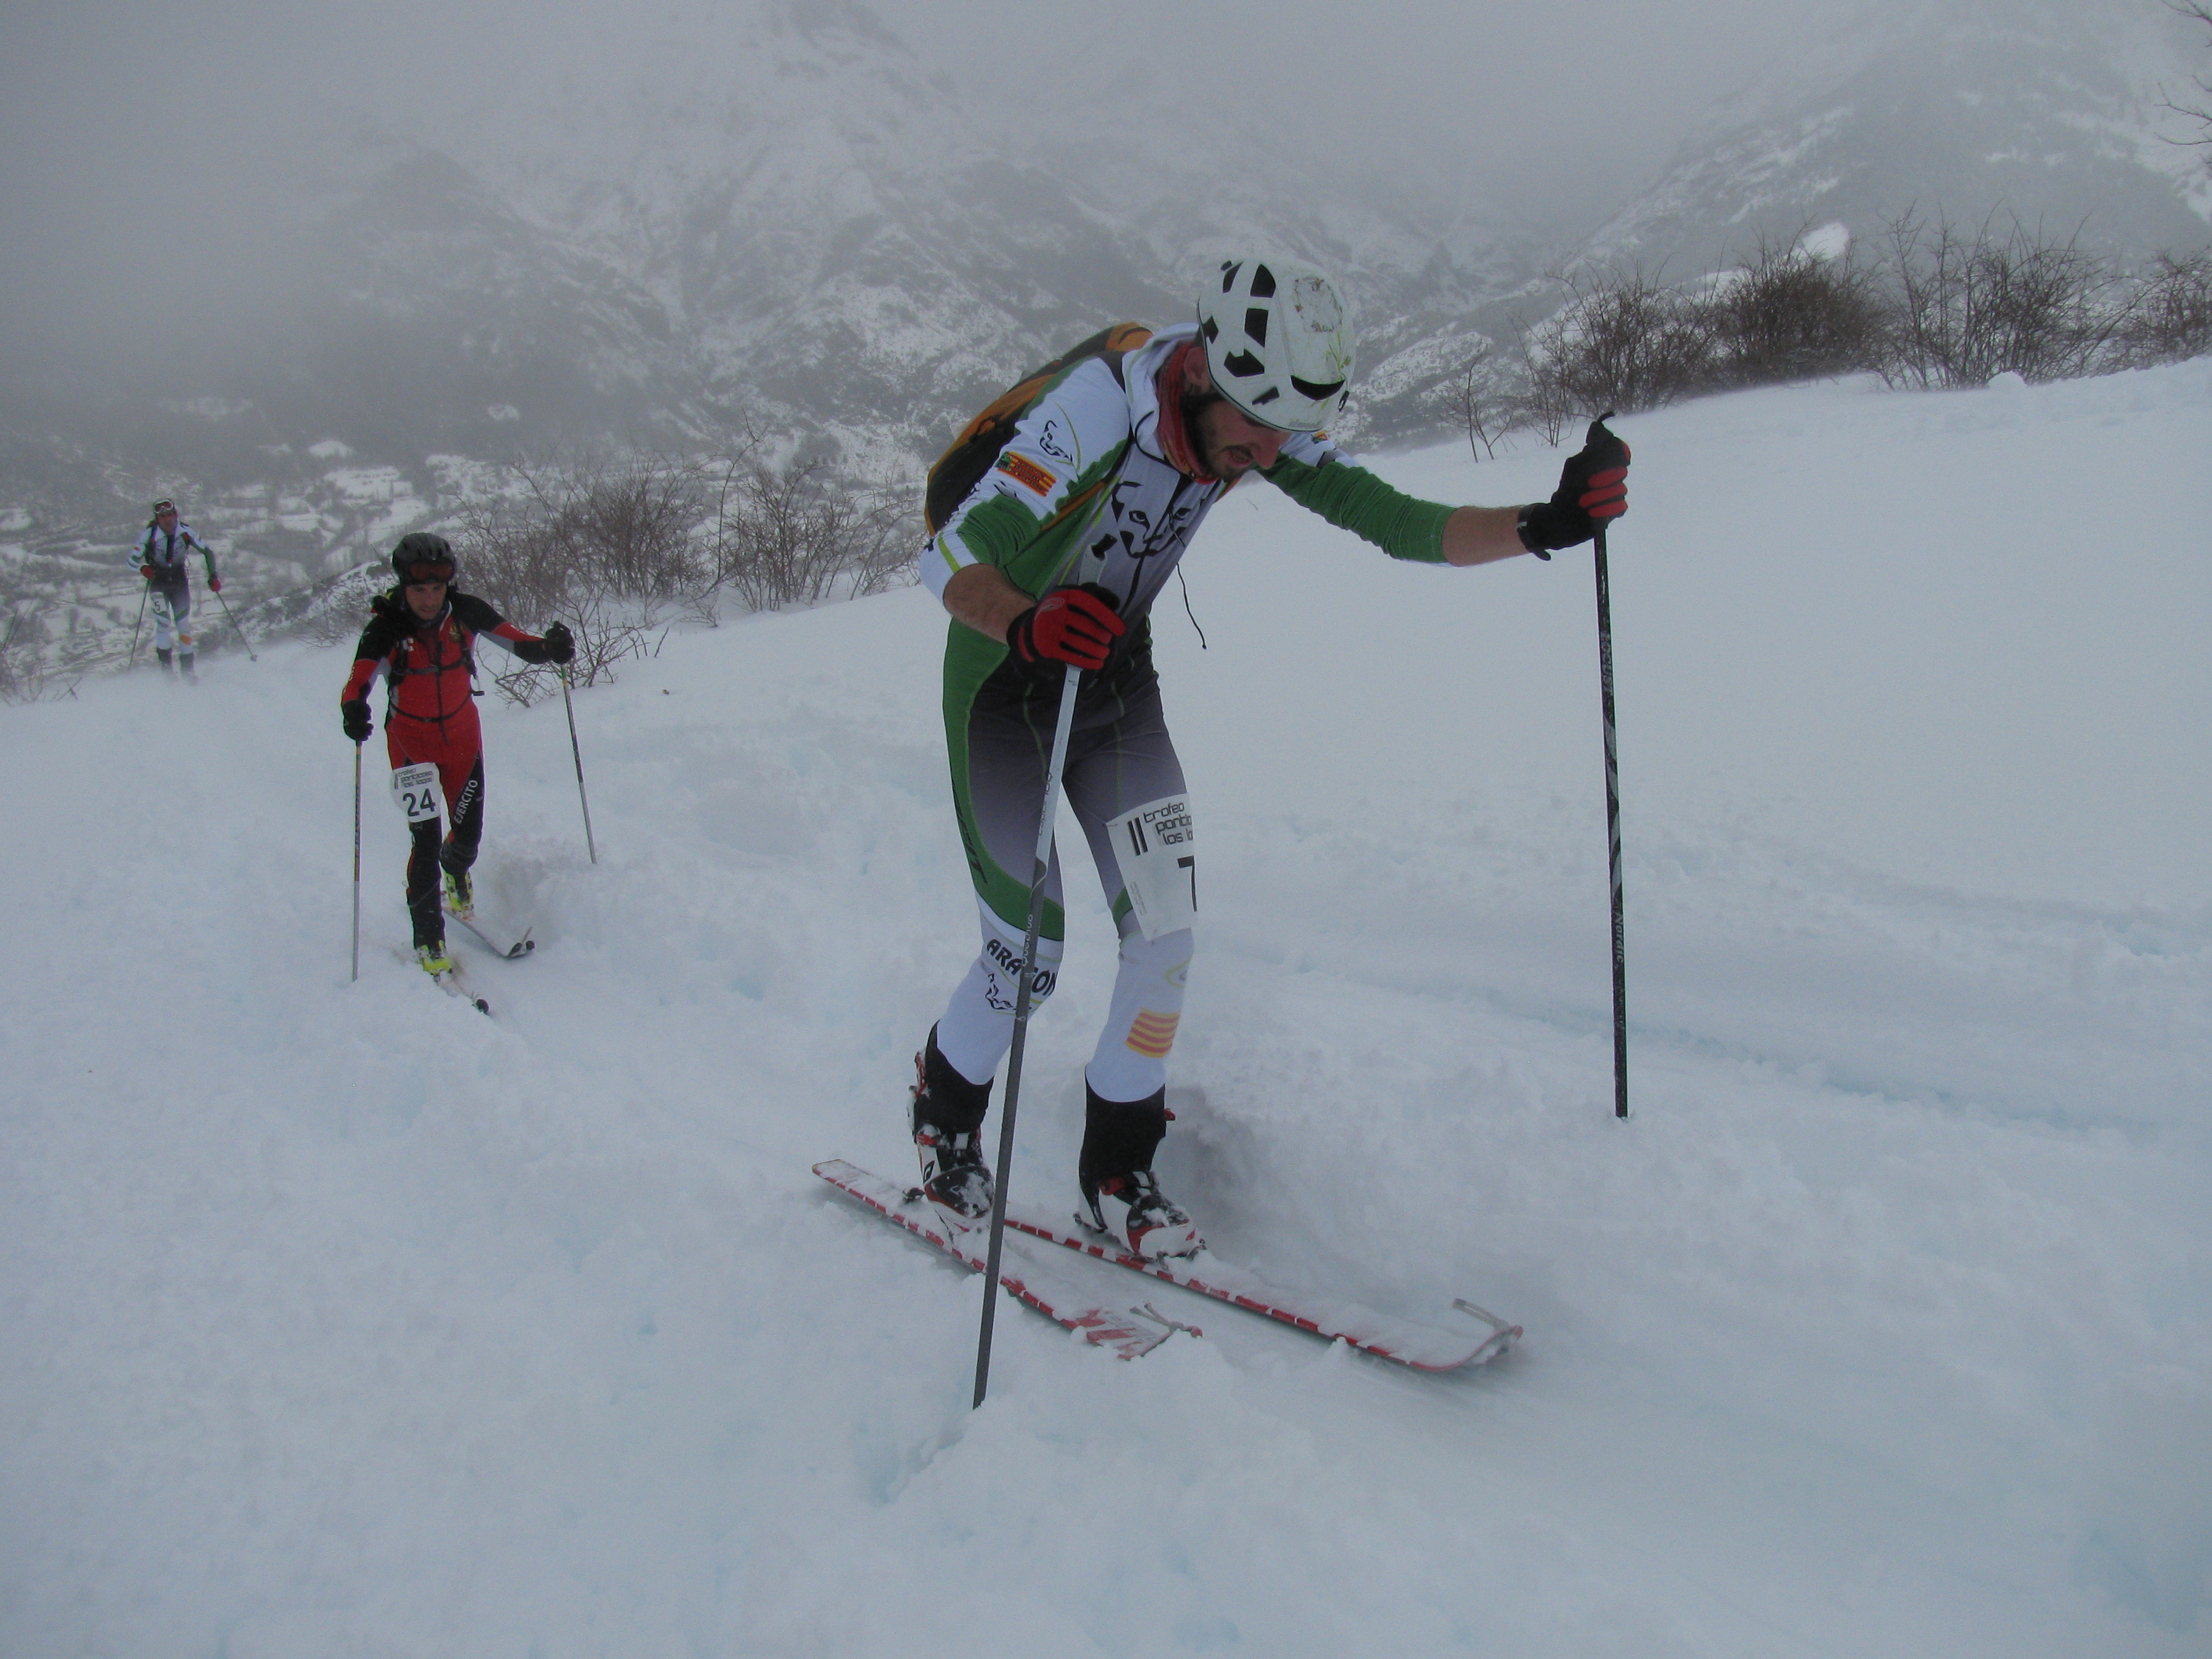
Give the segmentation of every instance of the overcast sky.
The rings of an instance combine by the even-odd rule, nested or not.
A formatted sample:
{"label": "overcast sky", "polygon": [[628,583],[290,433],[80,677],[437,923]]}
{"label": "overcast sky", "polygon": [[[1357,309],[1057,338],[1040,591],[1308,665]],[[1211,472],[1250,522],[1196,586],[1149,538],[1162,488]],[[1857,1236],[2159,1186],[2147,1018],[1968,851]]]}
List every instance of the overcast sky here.
{"label": "overcast sky", "polygon": [[[560,86],[633,77],[654,60],[711,74],[734,12],[757,0],[381,0],[375,5],[301,7],[294,0],[20,0],[0,15],[0,270],[12,332],[62,295],[79,318],[129,304],[150,269],[179,289],[250,286],[268,200],[310,131],[363,113],[386,129],[478,164],[495,155],[507,129],[486,112],[522,105],[534,112],[532,143],[561,142]],[[1530,0],[1121,0],[1109,6],[1059,0],[1016,9],[992,0],[877,0],[872,10],[911,47],[918,68],[949,68],[975,103],[1010,88],[1054,88],[1079,97],[1134,62],[1149,63],[1202,151],[1211,124],[1293,123],[1302,143],[1456,180],[1502,210],[1593,226],[1659,167],[1711,104],[1851,15],[1917,0],[1582,1],[1570,7]],[[1938,0],[1987,9],[2033,0]]]}
{"label": "overcast sky", "polygon": [[[112,258],[120,240],[158,226],[201,244],[236,227],[307,124],[352,108],[439,149],[482,134],[474,111],[635,54],[639,37],[684,37],[703,9],[690,0],[581,4],[565,10],[546,0],[383,0],[371,6],[303,7],[283,0],[218,0],[191,5],[144,0],[19,0],[0,22],[7,242],[60,239]],[[1439,166],[1482,169],[1481,137],[1539,131],[1560,157],[1586,161],[1592,195],[1617,194],[1654,169],[1694,115],[1797,39],[1849,10],[1854,0],[1705,0],[1670,5],[1589,0],[1572,7],[1498,0],[1121,0],[1117,5],[879,0],[873,9],[925,64],[951,66],[970,88],[1067,80],[1095,86],[1116,66],[1151,54],[1200,117],[1264,106],[1310,122],[1315,136],[1334,149],[1413,153]]]}

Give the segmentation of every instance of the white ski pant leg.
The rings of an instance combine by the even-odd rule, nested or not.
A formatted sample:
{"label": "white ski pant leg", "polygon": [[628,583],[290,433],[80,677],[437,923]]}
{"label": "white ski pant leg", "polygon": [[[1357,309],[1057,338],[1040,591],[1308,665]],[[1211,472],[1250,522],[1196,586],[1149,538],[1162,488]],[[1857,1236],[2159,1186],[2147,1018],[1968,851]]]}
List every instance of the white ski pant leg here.
{"label": "white ski pant leg", "polygon": [[[1193,931],[1183,928],[1147,943],[1131,915],[1111,831],[1116,818],[1143,805],[1185,793],[1183,778],[1148,662],[1120,684],[1098,690],[1079,704],[1062,781],[1066,800],[1085,836],[1109,907],[1120,912],[1121,958],[1110,1012],[1089,1071],[1091,1084],[1105,1099],[1141,1101],[1163,1088],[1193,951]],[[1030,723],[1056,712],[1056,701],[1039,700],[1032,711],[981,699],[970,711],[966,733],[967,773],[955,781],[972,860],[979,848],[994,868],[1027,882],[1033,867],[1049,729]],[[1027,917],[1002,891],[1003,915],[978,893],[983,946],[938,1022],[938,1049],[962,1076],[978,1085],[991,1080],[1011,1047],[1019,962]],[[1062,941],[1040,938],[1033,1008],[1049,997],[1061,964]],[[1054,843],[1044,892],[1054,910],[1062,900],[1059,848]]]}
{"label": "white ski pant leg", "polygon": [[148,607],[153,620],[155,648],[161,651],[179,647],[183,652],[191,653],[194,642],[190,629],[190,591],[188,586],[153,583]]}
{"label": "white ski pant leg", "polygon": [[1166,1086],[1167,1060],[1179,1023],[1194,943],[1194,930],[1182,928],[1148,942],[1133,920],[1125,916],[1117,974],[1109,1013],[1085,1073],[1091,1089],[1104,1101],[1134,1102],[1148,1099]]}
{"label": "white ski pant leg", "polygon": [[[1014,929],[979,897],[978,907],[983,937],[982,949],[954,993],[937,1026],[938,1049],[963,1077],[977,1085],[988,1084],[994,1076],[1012,1041],[1020,958],[1026,929]],[[1036,977],[1032,983],[1032,1016],[1054,989],[1064,949],[1063,941],[1039,938]]]}

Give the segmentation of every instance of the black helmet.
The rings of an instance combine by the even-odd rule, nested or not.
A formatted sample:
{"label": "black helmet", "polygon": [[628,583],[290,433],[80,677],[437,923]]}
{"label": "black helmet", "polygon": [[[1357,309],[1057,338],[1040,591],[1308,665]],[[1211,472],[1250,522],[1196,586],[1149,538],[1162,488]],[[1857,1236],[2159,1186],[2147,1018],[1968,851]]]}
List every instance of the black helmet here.
{"label": "black helmet", "polygon": [[409,533],[399,541],[392,555],[392,567],[401,582],[436,580],[450,584],[457,574],[457,561],[450,544],[440,535],[420,532]]}

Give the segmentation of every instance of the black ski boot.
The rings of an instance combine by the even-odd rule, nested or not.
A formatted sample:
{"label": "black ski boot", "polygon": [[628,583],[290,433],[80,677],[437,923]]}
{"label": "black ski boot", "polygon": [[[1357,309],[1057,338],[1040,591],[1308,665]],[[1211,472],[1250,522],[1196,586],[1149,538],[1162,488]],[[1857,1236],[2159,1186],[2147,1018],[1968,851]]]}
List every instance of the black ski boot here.
{"label": "black ski boot", "polygon": [[1086,1081],[1086,1127],[1079,1162],[1079,1180],[1085,1208],[1076,1214],[1077,1221],[1144,1260],[1188,1256],[1205,1246],[1193,1219],[1162,1192],[1150,1165],[1171,1115],[1164,1106],[1164,1089],[1143,1100],[1124,1103],[1103,1100]]}
{"label": "black ski boot", "polygon": [[988,1224],[994,1204],[994,1183],[980,1146],[980,1130],[988,1106],[991,1085],[969,1083],[939,1051],[933,1026],[924,1048],[915,1057],[916,1079],[911,1093],[910,1122],[921,1164],[922,1194],[951,1226],[964,1231]]}
{"label": "black ski boot", "polygon": [[172,674],[175,672],[173,660],[173,652],[169,649],[157,647],[155,653],[159,666],[163,672]]}

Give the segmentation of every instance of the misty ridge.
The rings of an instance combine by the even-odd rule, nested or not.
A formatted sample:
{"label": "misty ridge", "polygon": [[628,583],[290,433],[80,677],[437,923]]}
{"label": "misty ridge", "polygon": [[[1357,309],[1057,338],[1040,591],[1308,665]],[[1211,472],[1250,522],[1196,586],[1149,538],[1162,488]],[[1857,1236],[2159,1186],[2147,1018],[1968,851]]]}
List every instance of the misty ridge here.
{"label": "misty ridge", "polygon": [[[1554,441],[1575,417],[1778,379],[1869,371],[1901,387],[2096,372],[2212,349],[2204,135],[2212,21],[2160,0],[1816,8],[1812,45],[1723,6],[1641,37],[1627,8],[1598,8],[1571,24],[1471,9],[1392,9],[1355,33],[1320,7],[1230,9],[1194,26],[1167,7],[1133,9],[1128,32],[1042,14],[1022,27],[897,1],[784,0],[750,9],[520,20],[459,13],[437,51],[382,59],[365,33],[303,43],[361,71],[332,88],[236,13],[191,55],[133,76],[58,22],[11,25],[52,84],[15,100],[10,246],[0,406],[0,690],[36,691],[124,660],[139,591],[125,556],[154,493],[173,493],[224,560],[225,591],[249,635],[352,613],[361,567],[416,527],[472,536],[514,574],[509,604],[600,609],[607,668],[668,622],[868,591],[897,576],[925,466],[966,417],[1022,372],[1109,321],[1176,321],[1217,259],[1255,248],[1304,257],[1338,274],[1358,305],[1360,365],[1343,438],[1369,450],[1461,435],[1478,461],[1504,443]],[[71,146],[57,111],[106,74],[117,138]]]}

